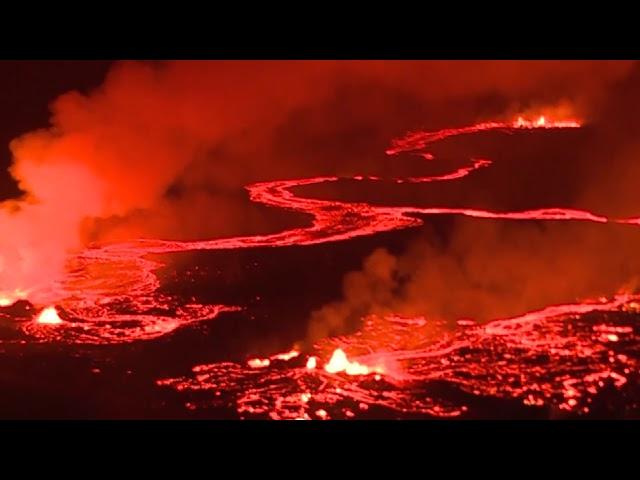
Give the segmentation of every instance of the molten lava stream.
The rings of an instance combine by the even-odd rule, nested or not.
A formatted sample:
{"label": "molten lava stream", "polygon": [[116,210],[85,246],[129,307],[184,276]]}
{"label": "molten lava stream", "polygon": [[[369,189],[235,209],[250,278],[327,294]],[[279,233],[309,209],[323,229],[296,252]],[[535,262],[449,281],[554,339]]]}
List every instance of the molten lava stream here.
{"label": "molten lava stream", "polygon": [[[622,331],[632,345],[637,338],[632,326],[592,325],[591,312],[617,312],[638,301],[638,296],[618,295],[613,300],[556,306],[480,326],[468,320],[459,321],[460,328],[452,333],[443,333],[438,343],[430,343],[426,334],[422,346],[416,344],[426,323],[423,319],[408,321],[396,316],[368,318],[362,331],[351,336],[324,340],[316,344],[314,353],[300,366],[253,360],[246,368],[234,362],[195,366],[194,375],[158,381],[159,385],[173,387],[183,392],[212,390],[211,403],[234,401],[240,417],[267,416],[274,419],[297,418],[352,418],[374,407],[406,414],[419,414],[438,417],[463,415],[469,408],[463,402],[428,394],[428,390],[416,386],[434,381],[445,381],[470,394],[514,399],[526,406],[550,406],[569,412],[588,414],[592,399],[607,381],[611,380],[617,388],[624,385],[628,374],[637,371],[637,352],[616,353]],[[495,212],[466,208],[377,207],[369,205],[299,198],[290,192],[293,187],[338,180],[332,177],[298,181],[270,182],[248,186],[252,200],[268,205],[314,214],[312,226],[272,235],[217,240],[212,242],[147,244],[147,251],[172,251],[187,248],[241,248],[258,245],[310,244],[344,239],[421,224],[412,214],[459,214],[478,218],[524,220],[575,220],[607,223],[609,219],[583,210],[554,208],[512,212]],[[576,121],[551,122],[542,117],[532,122],[520,118],[511,123],[490,122],[459,129],[414,133],[393,142],[388,154],[419,151],[429,144],[451,136],[493,130],[511,133],[522,130],[580,127]],[[490,160],[475,160],[471,166],[440,177],[421,177],[402,180],[417,183],[461,179],[478,169],[490,166]],[[374,352],[351,358],[345,351]],[[540,355],[549,356],[547,364],[539,365]],[[426,159],[433,160],[433,154],[423,153]],[[572,322],[572,331],[565,328],[566,322]],[[319,358],[326,358],[322,368]]]}
{"label": "molten lava stream", "polygon": [[[190,408],[203,408],[232,402],[241,418],[305,419],[352,418],[362,416],[375,409],[402,416],[454,417],[464,415],[469,409],[466,395],[505,398],[521,404],[522,408],[547,406],[569,414],[588,414],[595,397],[608,383],[619,389],[627,383],[627,377],[638,373],[640,336],[635,327],[635,310],[628,313],[619,310],[640,300],[640,296],[618,295],[613,300],[556,306],[483,325],[473,325],[440,335],[437,342],[428,334],[429,322],[421,318],[411,322],[397,316],[372,316],[366,319],[362,330],[353,335],[322,340],[313,347],[316,353],[302,362],[291,363],[300,355],[280,355],[280,362],[250,360],[246,366],[230,362],[195,366],[189,376],[159,380],[158,385],[174,388],[186,394],[211,391],[210,400],[189,401]],[[440,396],[428,386],[435,381],[446,383],[461,393],[457,396]],[[618,317],[602,324],[602,312],[618,312]],[[345,351],[372,351],[376,353],[350,357]]]}
{"label": "molten lava stream", "polygon": [[[587,211],[562,208],[551,208],[511,212],[497,212],[468,208],[439,208],[374,206],[366,203],[354,203],[297,197],[291,190],[297,187],[339,181],[339,177],[319,177],[306,179],[274,181],[248,185],[249,196],[252,201],[269,206],[311,215],[313,219],[311,225],[272,234],[234,237],[203,241],[185,241],[139,240],[91,249],[82,254],[88,259],[116,260],[138,258],[148,254],[158,254],[199,250],[214,250],[301,245],[309,245],[350,239],[356,237],[421,225],[422,221],[413,215],[455,214],[479,218],[517,220],[575,220],[607,223],[607,218]],[[493,130],[511,133],[532,131],[538,129],[554,129],[577,128],[581,125],[575,121],[553,121],[539,119],[535,121],[518,120],[514,122],[488,122],[462,128],[410,134],[393,142],[393,147],[386,151],[390,155],[406,152],[415,152],[434,142],[453,136]],[[491,166],[491,160],[473,160],[469,167],[464,167],[445,175],[397,179],[398,182],[423,183],[461,179],[477,170]],[[377,182],[378,177],[366,177]]]}
{"label": "molten lava stream", "polygon": [[[175,300],[157,294],[159,283],[154,273],[162,264],[149,260],[147,255],[198,250],[214,250],[274,246],[307,245],[350,239],[354,237],[422,225],[416,214],[457,214],[478,218],[516,220],[574,220],[604,223],[609,219],[590,212],[572,209],[552,208],[514,212],[494,212],[469,208],[390,207],[306,198],[295,195],[292,190],[297,187],[340,180],[336,177],[320,177],[307,179],[274,181],[254,184],[247,187],[251,201],[269,206],[309,214],[314,219],[310,225],[273,234],[235,237],[193,242],[142,240],[89,248],[71,260],[75,270],[56,290],[57,304],[65,311],[67,320],[58,323],[26,322],[22,328],[28,335],[41,341],[61,341],[73,343],[115,343],[154,339],[184,325],[213,318],[222,312],[239,308],[231,306],[190,304],[176,307]],[[538,129],[578,128],[580,123],[573,121],[554,122],[544,118],[531,121],[521,119],[511,122],[488,122],[457,129],[413,133],[395,141],[387,153],[418,152],[431,143],[453,136],[492,130],[509,133],[528,132]],[[471,165],[445,175],[413,178],[399,180],[415,183],[460,180],[481,168],[490,167],[491,161],[483,159],[473,161]],[[433,155],[424,152],[425,158],[433,159]],[[361,367],[353,366],[349,369],[356,372]]]}

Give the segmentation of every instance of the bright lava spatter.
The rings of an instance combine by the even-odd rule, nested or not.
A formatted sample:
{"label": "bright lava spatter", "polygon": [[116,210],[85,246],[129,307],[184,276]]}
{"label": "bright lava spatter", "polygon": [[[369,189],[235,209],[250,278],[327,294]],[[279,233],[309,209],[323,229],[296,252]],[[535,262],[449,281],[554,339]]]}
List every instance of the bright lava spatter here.
{"label": "bright lava spatter", "polygon": [[[640,296],[619,294],[613,298],[551,307],[513,318],[477,325],[471,320],[460,320],[456,332],[440,331],[433,343],[435,325],[422,318],[368,317],[360,331],[351,336],[326,339],[314,345],[313,354],[290,362],[254,359],[248,366],[230,362],[195,366],[192,375],[157,381],[160,386],[170,386],[185,393],[211,391],[210,400],[186,403],[189,408],[233,403],[240,418],[305,419],[354,418],[369,415],[372,409],[382,410],[389,414],[449,417],[464,415],[468,409],[461,397],[429,392],[432,385],[442,381],[467,395],[511,399],[532,407],[546,407],[574,414],[589,414],[598,393],[607,386],[622,388],[628,377],[638,375],[637,333],[633,321]],[[272,206],[313,213],[314,221],[311,227],[270,236],[222,240],[217,248],[237,248],[251,242],[262,244],[308,244],[352,237],[421,224],[412,214],[460,214],[478,218],[556,220],[578,220],[605,223],[610,219],[582,210],[557,208],[511,212],[496,212],[474,209],[387,207],[303,199],[294,196],[289,189],[295,186],[338,180],[333,177],[293,182],[274,182],[249,186],[252,199]],[[459,129],[414,133],[393,142],[388,154],[419,151],[434,142],[451,136],[493,130],[509,133],[538,128],[578,128],[578,121],[550,122],[542,117],[534,122],[519,119],[512,123],[490,122]],[[401,182],[422,183],[458,179],[492,164],[489,160],[474,160],[471,165],[446,175],[395,180]],[[595,323],[591,312],[602,312],[595,319],[601,322],[603,312],[617,312],[611,323]],[[425,159],[434,160],[432,153],[421,152]],[[640,221],[628,219],[616,222],[635,224]],[[233,247],[223,242],[237,242]]]}
{"label": "bright lava spatter", "polygon": [[39,313],[35,320],[37,324],[57,325],[63,323],[57,312],[56,307],[46,307],[43,311]]}
{"label": "bright lava spatter", "polygon": [[[354,335],[325,339],[314,345],[314,352],[328,363],[322,365],[307,361],[294,360],[275,362],[272,357],[261,369],[230,362],[199,365],[187,376],[158,380],[158,385],[171,387],[199,399],[186,402],[188,409],[234,404],[240,418],[303,419],[345,419],[380,414],[403,417],[458,417],[468,412],[465,396],[497,398],[520,402],[523,407],[545,407],[569,414],[588,414],[593,407],[599,391],[608,386],[623,387],[631,376],[637,378],[640,333],[635,326],[638,296],[618,295],[611,300],[556,306],[508,319],[494,321],[483,325],[467,324],[453,332],[443,329],[434,336],[439,327],[419,318],[386,317],[372,316],[366,318],[362,329]],[[347,362],[358,367],[356,372],[334,367],[336,352],[342,352],[337,363],[343,368]],[[436,388],[443,383],[459,393],[455,396]],[[617,312],[612,318],[603,317],[603,312]],[[208,399],[202,400],[202,391],[210,392]]]}
{"label": "bright lava spatter", "polygon": [[[303,355],[296,350],[262,359],[250,359],[244,364],[228,362],[193,367],[193,375],[157,381],[159,385],[171,386],[183,392],[211,391],[211,401],[186,403],[189,409],[218,403],[235,404],[239,417],[300,418],[353,418],[375,408],[398,413],[437,416],[459,416],[467,411],[466,405],[438,395],[424,393],[432,382],[446,381],[470,395],[520,399],[527,406],[553,405],[568,412],[587,413],[594,396],[608,383],[621,388],[629,375],[637,374],[637,353],[625,347],[637,344],[637,332],[624,311],[637,309],[638,296],[618,295],[613,298],[552,307],[510,319],[494,321],[481,326],[462,319],[456,332],[441,331],[438,343],[429,343],[433,335],[421,334],[439,327],[422,318],[368,317],[362,330],[351,336],[326,339],[315,344],[313,354]],[[273,234],[245,236],[193,242],[141,240],[88,248],[70,260],[71,274],[55,291],[65,320],[55,326],[26,321],[22,329],[34,339],[75,343],[115,343],[154,339],[183,325],[212,318],[223,311],[241,308],[234,306],[186,304],[158,294],[159,281],[153,272],[162,265],[146,255],[189,251],[306,245],[337,241],[423,224],[417,214],[459,214],[477,218],[523,220],[571,220],[640,224],[638,219],[613,220],[584,210],[552,208],[514,212],[497,212],[468,208],[391,207],[298,197],[292,190],[296,187],[338,181],[338,176],[256,183],[247,187],[251,200],[268,206],[309,214],[313,219],[310,225]],[[432,153],[421,151],[428,145],[448,137],[492,130],[509,133],[539,129],[580,128],[576,121],[553,122],[541,117],[534,121],[488,122],[462,128],[413,133],[394,141],[387,153],[393,155],[411,151],[433,161]],[[491,164],[490,160],[476,159],[468,166],[445,175],[394,179],[398,183],[423,183],[460,179]],[[610,323],[593,324],[589,312],[618,312]],[[357,176],[356,180],[381,181],[376,177]]]}

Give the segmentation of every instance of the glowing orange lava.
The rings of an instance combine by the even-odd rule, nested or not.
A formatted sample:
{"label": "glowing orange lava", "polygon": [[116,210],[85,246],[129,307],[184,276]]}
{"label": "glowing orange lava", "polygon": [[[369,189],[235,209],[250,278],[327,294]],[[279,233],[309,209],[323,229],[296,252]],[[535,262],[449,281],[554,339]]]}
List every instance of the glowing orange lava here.
{"label": "glowing orange lava", "polygon": [[57,311],[55,307],[51,306],[41,311],[39,315],[37,316],[36,321],[39,324],[56,325],[62,323],[62,319],[59,316]]}
{"label": "glowing orange lava", "polygon": [[300,352],[294,349],[288,352],[277,354],[270,358],[275,359],[287,361],[300,355]]}
{"label": "glowing orange lava", "polygon": [[[639,295],[617,295],[610,299],[586,300],[573,304],[557,305],[480,325],[471,319],[458,319],[458,328],[434,340],[426,331],[428,322],[423,318],[407,319],[395,314],[366,319],[362,330],[351,335],[320,340],[305,363],[295,360],[301,354],[297,349],[239,363],[227,362],[198,365],[187,376],[158,380],[157,385],[173,387],[182,393],[212,391],[214,400],[233,405],[241,418],[263,416],[270,418],[353,418],[355,412],[376,408],[441,417],[459,416],[467,412],[466,397],[456,401],[423,387],[430,382],[443,382],[470,395],[513,400],[528,407],[553,406],[568,412],[588,412],[593,398],[608,382],[621,389],[640,368],[634,349],[640,338],[636,324]],[[94,245],[70,259],[71,268],[65,281],[52,287],[65,314],[64,323],[54,306],[44,308],[32,322],[22,322],[18,328],[35,341],[79,343],[121,343],[158,338],[186,325],[215,318],[221,312],[239,310],[239,306],[183,304],[158,293],[160,282],[154,272],[163,265],[147,255],[190,251],[314,245],[422,225],[419,215],[462,215],[481,219],[610,222],[640,225],[640,218],[612,219],[588,211],[557,207],[501,212],[466,207],[452,208],[409,206],[395,207],[308,198],[295,194],[298,187],[350,180],[377,182],[424,183],[460,180],[492,165],[491,159],[472,159],[468,165],[442,175],[386,179],[362,174],[351,178],[325,177],[268,181],[246,186],[251,202],[308,215],[309,224],[272,234],[243,236],[197,241],[134,240],[111,245]],[[555,121],[547,111],[545,115],[431,131],[414,132],[393,141],[386,154],[412,153],[430,161],[437,159],[423,148],[449,137],[492,131],[513,134],[528,134],[534,130],[578,128],[582,123],[573,119]],[[9,306],[22,296],[18,291],[0,294],[0,306]],[[318,357],[330,360],[320,369]]]}
{"label": "glowing orange lava", "polygon": [[[609,383],[620,389],[628,382],[627,377],[638,371],[639,361],[632,351],[640,337],[627,322],[635,322],[635,315],[622,313],[616,324],[591,324],[602,316],[588,317],[593,312],[617,312],[630,302],[637,302],[639,296],[619,295],[610,300],[553,306],[512,318],[495,320],[486,324],[468,325],[442,337],[435,343],[418,317],[412,325],[407,318],[391,315],[386,317],[374,316],[365,322],[362,330],[352,335],[323,339],[314,346],[317,352],[332,351],[332,357],[324,369],[309,368],[309,358],[306,366],[280,365],[261,369],[258,378],[255,370],[227,362],[194,367],[195,376],[158,380],[157,385],[173,387],[184,393],[210,390],[222,403],[234,398],[241,418],[304,419],[313,417],[334,418],[354,418],[354,411],[366,411],[373,407],[423,414],[432,417],[453,417],[463,415],[468,409],[464,398],[453,400],[423,388],[431,382],[445,382],[453,388],[478,396],[512,399],[528,407],[555,406],[565,412],[588,413],[594,397]],[[378,374],[368,365],[370,359],[376,364],[400,364],[405,376],[397,382]],[[344,351],[376,352],[356,357],[358,361],[349,361]],[[616,342],[607,337],[612,331],[616,332]]]}
{"label": "glowing orange lava", "polygon": [[[304,419],[315,418],[353,418],[357,411],[368,411],[372,407],[423,414],[432,417],[456,417],[469,411],[464,401],[433,395],[423,385],[433,382],[443,382],[470,395],[513,399],[530,408],[549,406],[580,414],[590,413],[592,400],[609,381],[618,389],[627,383],[627,376],[638,371],[639,362],[632,352],[638,338],[635,327],[626,323],[634,319],[640,295],[620,294],[610,299],[585,300],[579,303],[551,306],[515,317],[479,324],[471,319],[459,319],[457,330],[444,334],[436,343],[426,329],[429,324],[421,317],[411,320],[395,315],[366,319],[362,329],[352,335],[325,339],[314,345],[315,352],[332,355],[322,370],[317,368],[317,356],[310,356],[304,366],[289,365],[269,366],[258,373],[229,362],[197,366],[197,378],[183,377],[159,380],[157,385],[173,387],[182,392],[210,390],[235,402],[240,418]],[[584,221],[600,223],[614,222],[640,225],[640,219],[615,220],[586,211],[556,207],[516,212],[496,212],[467,208],[390,207],[302,198],[292,194],[293,187],[340,180],[334,176],[313,179],[267,182],[249,186],[250,198],[262,204],[313,214],[311,226],[269,235],[186,243],[148,242],[146,251],[177,251],[190,248],[242,248],[258,246],[310,245],[414,226],[422,224],[413,214],[457,214],[486,219]],[[521,117],[511,122],[487,122],[461,128],[412,133],[394,141],[387,153],[391,155],[409,152],[433,161],[434,156],[421,150],[427,145],[451,136],[494,130],[509,133],[539,129],[579,128],[580,122],[573,120],[555,121],[545,115],[530,120]],[[446,175],[395,180],[399,183],[409,182],[420,183],[461,179],[481,168],[490,166],[492,161],[482,159]],[[360,175],[357,180],[382,181],[377,178]],[[604,325],[602,319],[606,312],[614,316]],[[351,360],[346,356],[345,349],[358,354]],[[130,244],[128,253],[134,253],[136,245]]]}
{"label": "glowing orange lava", "polygon": [[265,359],[256,358],[248,360],[247,364],[252,368],[263,368],[268,367],[271,363],[269,359]]}
{"label": "glowing orange lava", "polygon": [[[294,194],[292,190],[297,187],[339,181],[339,177],[319,177],[304,179],[268,181],[247,186],[250,200],[268,206],[311,215],[313,220],[309,225],[272,234],[236,237],[199,241],[138,240],[108,245],[93,245],[69,261],[75,268],[63,282],[51,287],[57,301],[75,320],[64,322],[64,328],[57,331],[33,329],[28,323],[22,327],[25,332],[41,341],[62,341],[76,343],[116,343],[153,339],[188,324],[213,318],[221,312],[239,310],[237,306],[191,304],[176,308],[172,299],[156,294],[160,283],[154,272],[163,265],[147,255],[200,250],[215,250],[309,245],[346,240],[361,236],[418,226],[424,222],[415,215],[454,214],[486,219],[580,221],[603,223],[614,221],[630,224],[640,224],[633,219],[615,220],[583,210],[556,207],[510,212],[497,212],[471,208],[393,207],[306,198]],[[493,130],[500,132],[513,133],[524,130],[577,128],[581,124],[574,120],[553,121],[544,116],[535,120],[517,119],[511,122],[486,122],[460,128],[445,129],[433,132],[416,132],[395,140],[387,153],[391,155],[406,152],[426,155],[431,160],[436,160],[433,155],[421,151],[426,145],[453,136]],[[423,183],[459,180],[481,169],[491,167],[492,161],[485,159],[473,159],[470,165],[442,175],[395,179],[396,182]],[[370,181],[385,181],[377,177],[359,176]]]}
{"label": "glowing orange lava", "polygon": [[310,356],[312,357],[309,357],[306,364],[306,368],[310,370],[315,369],[317,366],[317,358],[314,356]]}
{"label": "glowing orange lava", "polygon": [[547,116],[541,115],[534,120],[528,120],[520,116],[511,124],[515,128],[522,128],[526,129],[539,128],[545,128],[549,129],[558,128],[577,128],[581,127],[581,122],[573,119],[565,120],[550,120]]}
{"label": "glowing orange lava", "polygon": [[287,352],[276,354],[264,359],[256,358],[249,359],[247,363],[251,368],[263,368],[269,366],[273,361],[277,360],[284,361],[288,361],[299,356],[300,352],[295,349],[293,349]]}
{"label": "glowing orange lava", "polygon": [[[122,332],[116,336],[122,341],[150,338],[170,332],[181,325],[202,319],[197,310],[213,310],[217,313],[235,308],[221,305],[211,306],[191,306],[189,315],[174,315],[178,321],[144,312],[151,310],[165,309],[169,302],[155,295],[159,283],[153,271],[161,266],[159,262],[146,259],[145,255],[200,250],[216,250],[275,246],[308,245],[345,240],[375,233],[417,226],[423,223],[414,214],[456,214],[479,218],[522,220],[579,220],[606,223],[608,218],[585,211],[560,208],[549,208],[517,212],[494,212],[468,208],[383,207],[362,203],[353,203],[305,198],[295,195],[291,189],[301,186],[340,181],[339,177],[319,177],[315,178],[263,182],[247,186],[250,200],[272,207],[309,214],[313,217],[312,225],[267,235],[257,235],[200,241],[184,241],[140,240],[102,246],[95,245],[78,254],[72,261],[76,269],[62,284],[52,286],[51,296],[68,311],[75,312],[79,318],[89,321],[84,327],[94,330],[96,335],[81,335],[74,341],[90,338],[99,343],[99,337],[110,337],[109,343],[116,340],[102,325],[107,317],[117,321],[126,320],[141,324],[127,334]],[[433,154],[418,151],[429,144],[453,136],[492,130],[511,133],[521,130],[578,128],[581,123],[575,120],[552,120],[542,115],[534,121],[520,117],[511,122],[486,122],[460,128],[445,129],[433,132],[416,132],[395,140],[387,153],[391,155],[403,152],[419,152],[425,159],[434,160]],[[461,179],[481,168],[490,167],[491,160],[473,160],[471,165],[445,175],[395,179],[399,183],[423,183]],[[130,314],[114,314],[108,307],[111,301],[118,305],[125,301],[132,305]],[[14,297],[2,294],[0,306],[10,304]],[[377,176],[354,176],[371,181],[385,181]],[[105,276],[97,276],[90,271],[104,269]],[[639,223],[635,219],[620,220],[628,224]]]}
{"label": "glowing orange lava", "polygon": [[336,373],[343,372],[349,375],[367,375],[373,372],[381,373],[383,371],[378,367],[372,368],[354,361],[349,361],[344,351],[340,349],[336,349],[333,353],[331,358],[324,368],[328,373]]}

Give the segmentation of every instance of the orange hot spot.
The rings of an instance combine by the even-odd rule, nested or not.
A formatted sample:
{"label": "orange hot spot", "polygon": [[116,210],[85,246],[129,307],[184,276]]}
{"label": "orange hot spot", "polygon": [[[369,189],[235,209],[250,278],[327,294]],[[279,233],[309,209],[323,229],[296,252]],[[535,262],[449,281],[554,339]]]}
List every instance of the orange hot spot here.
{"label": "orange hot spot", "polygon": [[328,414],[325,409],[320,409],[315,412],[315,414],[321,419],[327,419],[328,415]]}
{"label": "orange hot spot", "polygon": [[262,368],[266,367],[270,365],[270,360],[268,359],[264,359],[254,358],[256,359],[251,359],[247,362],[250,368]]}
{"label": "orange hot spot", "polygon": [[317,365],[317,358],[314,356],[310,356],[312,357],[309,357],[306,364],[306,368],[312,370],[310,369],[315,369]]}
{"label": "orange hot spot", "polygon": [[380,369],[376,368],[371,368],[365,365],[363,365],[355,361],[349,361],[345,353],[340,349],[336,349],[333,354],[329,362],[325,366],[325,370],[330,373],[344,372],[349,375],[367,375],[373,372],[380,372]]}
{"label": "orange hot spot", "polygon": [[41,311],[37,318],[36,317],[36,322],[40,324],[46,324],[50,325],[61,324],[62,320],[59,316],[55,307],[51,306]]}
{"label": "orange hot spot", "polygon": [[511,124],[512,128],[530,129],[539,128],[549,129],[558,128],[578,128],[582,125],[580,122],[574,119],[564,120],[552,120],[543,115],[542,115],[533,120],[528,120],[521,116],[517,117]]}
{"label": "orange hot spot", "polygon": [[288,352],[275,355],[270,358],[274,359],[277,359],[287,361],[298,356],[299,356],[300,352],[294,349]]}
{"label": "orange hot spot", "polygon": [[15,303],[16,301],[25,299],[27,296],[27,292],[21,289],[17,289],[12,292],[0,292],[0,307],[4,307],[9,306]]}

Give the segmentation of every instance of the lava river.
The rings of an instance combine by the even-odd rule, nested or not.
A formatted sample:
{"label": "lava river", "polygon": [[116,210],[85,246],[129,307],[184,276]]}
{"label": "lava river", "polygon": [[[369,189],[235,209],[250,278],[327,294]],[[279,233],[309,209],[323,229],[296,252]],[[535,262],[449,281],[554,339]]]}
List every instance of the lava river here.
{"label": "lava river", "polygon": [[[634,322],[640,295],[612,292],[612,297],[550,307],[511,318],[477,324],[471,320],[460,320],[454,332],[424,317],[370,316],[364,319],[362,329],[352,335],[323,339],[304,352],[296,348],[264,358],[249,358],[245,363],[227,362],[198,365],[182,377],[160,379],[157,386],[173,388],[185,395],[186,409],[199,409],[214,405],[231,405],[240,418],[306,419],[357,418],[378,415],[449,417],[470,415],[467,398],[477,397],[512,400],[532,408],[549,408],[561,413],[581,415],[592,411],[603,388],[623,389],[638,373],[638,330]],[[157,293],[160,283],[154,272],[163,265],[149,256],[189,251],[313,245],[422,225],[419,215],[462,215],[475,218],[507,220],[580,221],[607,223],[640,224],[636,218],[613,219],[585,210],[558,208],[498,212],[471,208],[397,207],[299,197],[295,191],[298,187],[340,181],[338,176],[256,183],[246,187],[253,202],[310,216],[309,225],[272,234],[193,241],[138,240],[108,245],[94,245],[69,259],[69,274],[64,281],[51,287],[56,308],[36,313],[17,304],[12,307],[24,334],[32,341],[89,344],[119,343],[154,339],[194,322],[209,320],[226,311],[243,309],[243,305],[200,305]],[[542,117],[533,121],[489,122],[456,129],[412,133],[393,141],[386,154],[413,153],[434,161],[428,145],[450,137],[489,131],[525,135],[539,129],[556,130],[581,127],[577,121],[550,121]],[[445,175],[386,179],[358,175],[351,180],[421,184],[459,180],[493,164],[490,159],[471,159],[468,165]]]}

